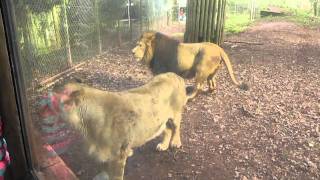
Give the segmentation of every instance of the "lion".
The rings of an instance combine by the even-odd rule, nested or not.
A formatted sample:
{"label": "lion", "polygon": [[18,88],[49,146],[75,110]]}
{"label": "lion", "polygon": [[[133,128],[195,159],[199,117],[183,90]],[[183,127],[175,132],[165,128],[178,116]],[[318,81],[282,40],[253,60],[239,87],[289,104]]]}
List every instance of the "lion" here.
{"label": "lion", "polygon": [[187,100],[184,79],[173,73],[164,73],[154,77],[146,84],[140,87],[120,92],[110,92],[101,90],[79,83],[74,82],[66,84],[59,90],[64,96],[62,101],[69,110],[65,114],[65,119],[83,134],[85,138],[89,153],[101,162],[108,162],[106,169],[111,180],[122,180],[127,157],[133,154],[133,148],[138,147],[153,139],[163,133],[161,142],[155,147],[159,151],[164,151],[170,148],[180,148],[182,144],[180,138],[180,127],[181,117]]}
{"label": "lion", "polygon": [[232,81],[236,85],[240,88],[245,90],[249,89],[247,85],[243,83],[240,84],[235,78],[231,62],[223,49],[216,44],[207,42],[199,43],[181,43],[178,41],[158,32],[148,31],[143,33],[136,45],[132,50],[133,55],[136,60],[149,66],[149,67],[154,75],[167,72],[173,72],[185,78],[195,78],[195,87],[193,91],[190,95],[190,99],[196,96],[199,90],[203,89],[203,83],[207,80],[208,87],[210,92],[213,92],[216,87],[215,76],[223,61],[227,68]]}

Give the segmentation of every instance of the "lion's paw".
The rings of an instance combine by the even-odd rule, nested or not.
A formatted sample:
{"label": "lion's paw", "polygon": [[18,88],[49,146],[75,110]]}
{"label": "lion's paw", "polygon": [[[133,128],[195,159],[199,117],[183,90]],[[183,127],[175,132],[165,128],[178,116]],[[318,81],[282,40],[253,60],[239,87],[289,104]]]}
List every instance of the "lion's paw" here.
{"label": "lion's paw", "polygon": [[181,141],[176,141],[178,142],[172,141],[170,145],[171,148],[180,148],[182,145]]}
{"label": "lion's paw", "polygon": [[158,144],[156,149],[159,151],[164,151],[168,149],[168,145],[161,143]]}

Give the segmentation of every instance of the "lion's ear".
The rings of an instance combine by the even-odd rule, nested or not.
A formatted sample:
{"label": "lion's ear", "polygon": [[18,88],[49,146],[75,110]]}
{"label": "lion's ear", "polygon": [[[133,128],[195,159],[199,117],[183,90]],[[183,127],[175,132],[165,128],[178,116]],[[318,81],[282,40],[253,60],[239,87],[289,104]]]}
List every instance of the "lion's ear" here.
{"label": "lion's ear", "polygon": [[155,34],[151,34],[148,38],[149,41],[154,41],[156,37],[156,35]]}
{"label": "lion's ear", "polygon": [[73,91],[70,95],[71,98],[77,98],[83,94],[84,92],[84,90],[82,89],[77,90]]}
{"label": "lion's ear", "polygon": [[141,39],[154,40],[155,36],[156,33],[152,31],[147,32],[143,33],[143,36],[142,34]]}
{"label": "lion's ear", "polygon": [[150,47],[154,48],[155,40],[156,36],[155,38],[155,35],[149,37],[147,42],[146,43],[148,47]]}
{"label": "lion's ear", "polygon": [[78,83],[84,83],[84,79],[83,78],[74,76],[74,81]]}
{"label": "lion's ear", "polygon": [[75,103],[77,106],[80,102],[81,96],[83,96],[84,92],[84,90],[83,89],[80,89],[76,90],[70,93],[69,98],[69,100],[64,103],[66,104],[68,104]]}

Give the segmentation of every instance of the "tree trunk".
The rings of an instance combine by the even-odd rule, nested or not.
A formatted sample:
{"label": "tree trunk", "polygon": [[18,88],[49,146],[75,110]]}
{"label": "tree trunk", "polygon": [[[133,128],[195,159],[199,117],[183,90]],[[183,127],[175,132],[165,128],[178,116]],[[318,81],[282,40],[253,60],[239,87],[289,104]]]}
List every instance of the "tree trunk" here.
{"label": "tree trunk", "polygon": [[222,42],[223,30],[225,16],[226,0],[188,0],[187,4],[188,8],[187,14],[186,29],[185,36],[184,38],[185,42],[199,42],[208,41],[213,42],[219,44]]}

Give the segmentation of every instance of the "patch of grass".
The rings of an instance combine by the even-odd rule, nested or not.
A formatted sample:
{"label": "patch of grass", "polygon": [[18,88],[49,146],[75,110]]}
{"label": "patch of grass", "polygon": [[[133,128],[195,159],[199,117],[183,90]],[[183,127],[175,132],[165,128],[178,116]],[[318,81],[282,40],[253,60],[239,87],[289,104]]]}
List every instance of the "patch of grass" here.
{"label": "patch of grass", "polygon": [[249,27],[252,22],[251,20],[250,22],[250,18],[249,14],[227,14],[227,17],[225,23],[225,34],[227,35],[232,34],[236,34],[244,31]]}
{"label": "patch of grass", "polygon": [[271,17],[273,16],[262,18],[261,19],[261,20],[274,21],[281,21],[281,20],[285,21],[289,21],[294,22],[303,26],[310,27],[308,28],[319,27],[320,25],[320,17],[315,17],[310,13],[306,11],[293,10],[288,13],[290,15],[284,16],[279,16]]}

